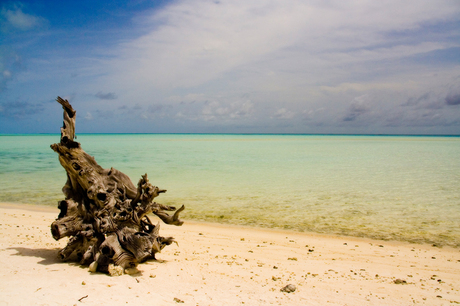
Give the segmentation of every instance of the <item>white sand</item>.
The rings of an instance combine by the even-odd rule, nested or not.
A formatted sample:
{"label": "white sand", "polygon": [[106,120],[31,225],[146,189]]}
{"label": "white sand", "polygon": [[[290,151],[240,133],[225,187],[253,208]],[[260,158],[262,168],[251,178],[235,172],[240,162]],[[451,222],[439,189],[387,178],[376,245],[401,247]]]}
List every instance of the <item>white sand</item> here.
{"label": "white sand", "polygon": [[[140,274],[114,277],[99,273],[93,274],[76,263],[62,263],[56,257],[58,250],[66,245],[66,238],[56,242],[51,236],[49,226],[59,213],[58,209],[26,205],[0,204],[0,259],[2,266],[0,270],[0,305],[175,305],[327,305],[409,305],[413,304],[432,305],[460,305],[460,249],[431,247],[433,246],[291,232],[197,223],[188,221],[181,227],[162,225],[160,232],[161,236],[174,236],[179,243],[165,248],[162,253],[157,254],[158,261],[150,261],[139,265]],[[297,289],[292,293],[284,293],[279,290],[287,284],[294,284]],[[402,280],[407,284],[394,284],[396,279]]]}

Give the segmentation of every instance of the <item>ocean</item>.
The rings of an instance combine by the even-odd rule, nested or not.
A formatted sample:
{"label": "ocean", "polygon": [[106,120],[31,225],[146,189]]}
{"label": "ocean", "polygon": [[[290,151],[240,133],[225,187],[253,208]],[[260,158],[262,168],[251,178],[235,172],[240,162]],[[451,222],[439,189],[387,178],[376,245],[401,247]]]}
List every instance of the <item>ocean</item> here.
{"label": "ocean", "polygon": [[[151,183],[169,191],[156,198],[157,202],[178,207],[184,204],[186,208],[182,215],[184,219],[312,232],[452,246],[460,247],[460,137],[401,136],[268,135],[203,134],[77,134],[77,140],[85,151],[96,158],[97,162],[104,168],[114,167],[128,175],[136,186],[141,175],[147,173]],[[57,201],[64,199],[61,189],[66,181],[66,173],[59,163],[57,154],[50,149],[49,145],[60,141],[60,134],[41,135],[0,135],[0,202],[7,202],[57,206]]]}

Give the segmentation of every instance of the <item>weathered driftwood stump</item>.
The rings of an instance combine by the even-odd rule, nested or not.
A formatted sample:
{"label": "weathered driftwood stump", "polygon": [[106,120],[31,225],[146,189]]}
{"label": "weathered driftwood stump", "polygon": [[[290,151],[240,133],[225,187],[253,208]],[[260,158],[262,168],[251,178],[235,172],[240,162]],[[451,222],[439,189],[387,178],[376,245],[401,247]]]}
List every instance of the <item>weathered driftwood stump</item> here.
{"label": "weathered driftwood stump", "polygon": [[[62,190],[66,198],[58,203],[60,213],[58,217],[51,225],[51,233],[56,240],[66,237],[71,237],[66,247],[59,251],[58,256],[63,260],[77,260],[83,265],[89,265],[91,273],[98,271],[117,275],[121,270],[127,273],[135,271],[137,264],[150,259],[155,259],[155,253],[159,252],[167,245],[176,242],[173,237],[163,237],[159,236],[160,223],[153,224],[147,215],[151,213],[156,215],[167,224],[179,225],[183,223],[179,218],[179,213],[184,210],[184,206],[178,209],[154,202],[154,198],[166,191],[150,184],[146,173],[139,181],[136,188],[128,176],[114,168],[104,169],[96,163],[95,159],[82,150],[80,143],[74,141],[76,112],[67,100],[58,97],[56,101],[61,104],[64,110],[64,124],[61,130],[61,136],[60,143],[51,145],[52,149],[59,154],[59,161],[67,173],[67,181]],[[175,211],[171,217],[165,211]]]}

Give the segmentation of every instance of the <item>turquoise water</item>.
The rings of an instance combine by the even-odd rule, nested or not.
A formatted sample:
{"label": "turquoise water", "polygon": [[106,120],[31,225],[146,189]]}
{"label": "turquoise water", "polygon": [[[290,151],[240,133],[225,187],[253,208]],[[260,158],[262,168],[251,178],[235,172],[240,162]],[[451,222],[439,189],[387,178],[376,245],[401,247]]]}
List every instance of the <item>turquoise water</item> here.
{"label": "turquoise water", "polygon": [[[77,139],[87,153],[94,156],[103,168],[113,167],[129,175],[135,185],[142,174],[148,173],[151,183],[169,191],[160,196],[158,202],[178,206],[185,203],[184,219],[188,219],[315,232],[404,241],[434,243],[440,245],[460,246],[460,137],[355,136],[278,135],[110,134],[79,134]],[[65,172],[59,163],[57,155],[48,146],[59,141],[60,135],[30,135],[24,136],[0,136],[0,202],[32,203],[55,206],[62,197],[61,189],[66,180]]]}

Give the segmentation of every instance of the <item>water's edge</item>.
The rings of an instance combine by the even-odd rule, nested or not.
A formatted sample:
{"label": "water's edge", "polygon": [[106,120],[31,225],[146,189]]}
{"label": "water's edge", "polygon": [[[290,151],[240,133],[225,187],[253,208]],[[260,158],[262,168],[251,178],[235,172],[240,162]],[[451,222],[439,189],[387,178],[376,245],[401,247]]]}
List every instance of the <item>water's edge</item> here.
{"label": "water's edge", "polygon": [[[332,234],[392,241],[405,241],[459,247],[460,241],[460,137],[322,135],[218,134],[79,134],[77,139],[87,153],[94,156],[103,169],[113,167],[128,175],[134,183],[147,172],[151,183],[169,191],[158,198],[158,202],[178,207],[183,204],[187,207],[182,215],[185,219],[226,224]],[[64,199],[61,189],[66,180],[65,172],[60,165],[56,154],[48,146],[59,141],[59,134],[46,135],[0,136],[0,202],[27,203],[57,207],[57,202]]]}

